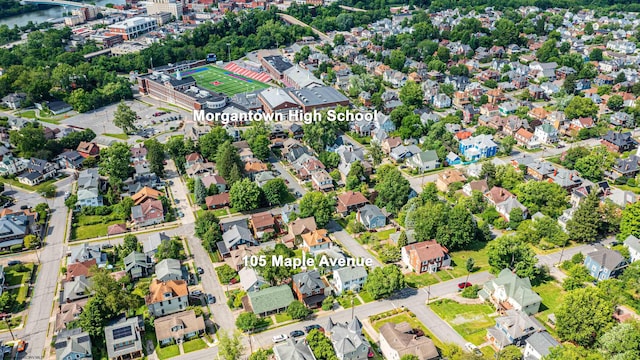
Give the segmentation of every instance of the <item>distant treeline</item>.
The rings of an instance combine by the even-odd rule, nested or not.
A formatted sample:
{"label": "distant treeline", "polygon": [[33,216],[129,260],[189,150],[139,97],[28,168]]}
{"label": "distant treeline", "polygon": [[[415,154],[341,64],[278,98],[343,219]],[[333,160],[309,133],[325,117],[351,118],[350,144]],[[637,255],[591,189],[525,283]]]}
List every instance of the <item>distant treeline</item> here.
{"label": "distant treeline", "polygon": [[29,12],[37,10],[39,7],[36,5],[20,5],[20,2],[17,0],[0,0],[0,18],[4,18]]}
{"label": "distant treeline", "polygon": [[[546,9],[555,7],[573,9],[590,8],[598,8],[631,12],[640,12],[640,2],[637,0],[409,0],[408,4],[417,7],[424,8],[429,8],[433,11],[455,8],[474,8],[481,9],[487,7],[493,7],[497,9],[517,8],[523,6],[536,6],[543,9]],[[371,1],[359,0],[342,0],[343,4],[364,9],[382,9],[391,6],[405,5],[407,4],[397,0],[375,0]]]}

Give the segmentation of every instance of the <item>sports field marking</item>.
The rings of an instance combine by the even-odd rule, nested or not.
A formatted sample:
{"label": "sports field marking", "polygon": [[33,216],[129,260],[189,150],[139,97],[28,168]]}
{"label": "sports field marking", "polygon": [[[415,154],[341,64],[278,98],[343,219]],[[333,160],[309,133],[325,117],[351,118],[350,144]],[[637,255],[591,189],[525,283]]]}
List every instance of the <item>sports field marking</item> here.
{"label": "sports field marking", "polygon": [[186,74],[193,76],[198,85],[211,91],[221,93],[230,96],[240,93],[253,91],[270,87],[268,85],[261,82],[230,71],[209,65],[189,70]]}

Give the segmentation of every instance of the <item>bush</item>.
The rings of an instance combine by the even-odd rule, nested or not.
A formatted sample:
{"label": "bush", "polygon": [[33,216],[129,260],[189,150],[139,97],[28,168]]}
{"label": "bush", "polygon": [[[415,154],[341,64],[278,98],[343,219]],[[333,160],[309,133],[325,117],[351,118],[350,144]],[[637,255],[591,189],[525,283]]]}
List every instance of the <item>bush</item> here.
{"label": "bush", "polygon": [[474,285],[464,289],[461,294],[462,297],[472,299],[478,298],[478,292],[480,289],[478,285]]}
{"label": "bush", "polygon": [[17,252],[22,250],[23,249],[23,245],[21,244],[15,244],[17,245],[13,245],[10,247],[10,251],[13,252]]}
{"label": "bush", "polygon": [[584,255],[581,253],[576,253],[576,254],[572,256],[571,261],[574,264],[582,264],[584,261]]}
{"label": "bush", "polygon": [[627,181],[627,185],[633,187],[635,187],[637,184],[634,178],[629,178]]}
{"label": "bush", "polygon": [[329,296],[323,301],[322,306],[322,310],[323,310],[327,311],[332,309],[333,307],[334,302],[334,298],[333,296]]}

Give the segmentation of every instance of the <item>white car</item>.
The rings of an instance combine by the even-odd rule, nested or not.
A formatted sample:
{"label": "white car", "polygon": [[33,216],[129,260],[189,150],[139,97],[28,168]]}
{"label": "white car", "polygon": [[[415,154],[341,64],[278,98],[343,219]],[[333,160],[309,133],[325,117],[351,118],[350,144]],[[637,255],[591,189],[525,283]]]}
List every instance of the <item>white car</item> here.
{"label": "white car", "polygon": [[465,344],[465,348],[470,352],[476,355],[481,355],[482,353],[479,348],[475,345],[469,342]]}
{"label": "white car", "polygon": [[273,337],[272,339],[274,343],[279,343],[285,341],[288,337],[289,336],[285,334],[281,334]]}

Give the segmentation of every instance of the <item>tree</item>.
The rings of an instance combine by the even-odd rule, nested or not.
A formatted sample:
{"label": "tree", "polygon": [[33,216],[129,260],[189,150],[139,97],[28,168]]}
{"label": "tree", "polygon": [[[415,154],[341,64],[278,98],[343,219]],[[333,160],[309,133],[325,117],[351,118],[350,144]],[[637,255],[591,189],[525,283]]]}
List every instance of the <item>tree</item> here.
{"label": "tree", "polygon": [[242,340],[242,336],[239,332],[235,332],[231,335],[225,330],[221,329],[218,333],[218,355],[221,359],[228,360],[235,360],[239,358],[244,351],[244,346]]}
{"label": "tree", "polygon": [[513,149],[513,147],[517,142],[513,136],[509,135],[504,137],[500,140],[500,151],[501,153],[506,155],[510,155]]}
{"label": "tree", "polygon": [[137,114],[128,106],[124,102],[120,102],[113,116],[113,121],[114,125],[122,129],[125,134],[131,133],[136,130],[135,123],[137,119]]}
{"label": "tree", "polygon": [[601,225],[601,221],[598,210],[599,208],[599,199],[596,191],[592,191],[580,204],[574,213],[572,219],[567,222],[567,230],[570,239],[581,242],[593,242],[598,239],[599,229]]}
{"label": "tree", "polygon": [[260,320],[257,315],[252,312],[243,312],[237,317],[236,322],[236,327],[241,330],[246,332],[250,332],[254,330],[260,324]]}
{"label": "tree", "polygon": [[447,221],[439,227],[436,236],[436,240],[442,245],[450,249],[462,249],[473,242],[476,235],[477,226],[471,213],[466,208],[462,202],[454,206],[451,210],[447,212]]}
{"label": "tree", "polygon": [[465,266],[468,273],[473,272],[475,269],[475,262],[474,258],[471,258],[471,257],[467,259]]}
{"label": "tree", "polygon": [[594,48],[589,54],[589,60],[592,61],[602,61],[603,59],[603,50],[599,48]]}
{"label": "tree", "polygon": [[311,216],[314,216],[317,224],[321,228],[325,226],[332,218],[335,207],[333,200],[329,196],[317,191],[305,193],[300,202],[300,217],[303,218]]}
{"label": "tree", "polygon": [[556,58],[560,55],[556,46],[556,40],[550,39],[543,43],[541,47],[536,51],[536,56],[540,62],[549,62],[552,58]]}
{"label": "tree", "polygon": [[377,183],[375,188],[378,193],[376,200],[376,204],[380,207],[386,207],[386,210],[392,213],[397,214],[401,207],[407,202],[410,190],[410,182],[404,178],[400,171],[391,165],[384,165],[377,169]]}
{"label": "tree", "polygon": [[220,126],[214,126],[206,133],[201,136],[198,140],[198,144],[200,151],[201,155],[205,158],[210,160],[214,160],[220,146],[227,141],[232,141],[232,139],[227,132],[224,127]]}
{"label": "tree", "polygon": [[219,173],[227,182],[231,187],[237,181],[241,180],[240,168],[242,170],[242,163],[238,154],[236,147],[232,145],[228,140],[219,146],[216,158],[216,167]]}
{"label": "tree", "polygon": [[585,348],[571,345],[562,345],[551,348],[549,354],[542,359],[547,360],[604,360],[605,358],[601,354]]}
{"label": "tree", "polygon": [[226,264],[216,268],[216,272],[218,276],[221,283],[224,284],[228,284],[238,275],[236,271],[228,265]]}
{"label": "tree", "polygon": [[424,94],[420,85],[414,81],[410,80],[405,83],[405,84],[401,89],[399,95],[400,99],[405,105],[419,107],[423,105]]}
{"label": "tree", "polygon": [[351,167],[347,175],[346,186],[347,190],[353,190],[359,188],[363,181],[367,181],[368,177],[365,172],[365,170],[360,161],[356,161],[351,164]]}
{"label": "tree", "polygon": [[144,144],[147,150],[147,160],[149,164],[149,168],[151,172],[155,173],[159,177],[164,177],[164,168],[165,156],[164,145],[154,138],[150,140],[146,140]]}
{"label": "tree", "polygon": [[197,204],[203,204],[205,203],[205,199],[207,195],[207,190],[200,177],[195,177],[194,184],[194,199]]}
{"label": "tree", "polygon": [[260,207],[262,193],[260,187],[255,183],[246,178],[234,183],[229,191],[230,201],[231,204],[236,210],[241,211],[253,210]]}
{"label": "tree", "polygon": [[565,115],[570,119],[575,119],[581,117],[593,117],[597,114],[598,110],[598,106],[589,98],[579,97],[581,96],[576,96],[571,99],[569,103],[565,109]]}
{"label": "tree", "polygon": [[47,198],[51,198],[55,197],[57,189],[55,185],[51,184],[46,184],[48,185],[45,185],[39,189],[39,193],[44,197]]}
{"label": "tree", "polygon": [[519,225],[524,219],[523,213],[522,209],[515,207],[517,208],[513,208],[509,214],[509,227],[512,229],[516,229]]}
{"label": "tree", "polygon": [[519,238],[526,242],[537,245],[542,242],[548,243],[557,246],[561,246],[566,244],[568,237],[556,220],[546,216],[532,220],[526,220],[521,222],[517,229]]}
{"label": "tree", "polygon": [[291,316],[294,320],[300,320],[306,318],[311,312],[302,302],[295,300],[289,304],[289,305],[287,309],[287,314]]}
{"label": "tree", "polygon": [[564,155],[561,165],[566,167],[572,171],[575,167],[575,163],[580,159],[589,155],[590,153],[589,149],[581,146],[573,147],[567,150]]}
{"label": "tree", "polygon": [[249,144],[251,149],[255,157],[262,161],[266,161],[269,157],[270,151],[270,147],[271,143],[269,139],[266,135],[257,135]]}
{"label": "tree", "polygon": [[[287,279],[292,275],[293,271],[292,267],[282,266],[274,266],[273,261],[266,261],[266,265],[256,267],[255,270],[263,277],[265,281],[273,285],[278,284]],[[271,259],[275,256],[276,257],[280,256],[284,259],[295,257],[294,251],[288,248],[283,244],[277,244],[272,248],[260,250],[259,255],[264,255],[266,259]]]}
{"label": "tree", "polygon": [[101,175],[109,177],[109,182],[112,184],[119,184],[129,177],[133,171],[133,169],[130,165],[131,152],[127,144],[123,143],[116,143],[101,151],[100,171]]}
{"label": "tree", "polygon": [[31,234],[30,235],[26,235],[23,240],[24,246],[24,248],[29,249],[36,247],[36,244],[37,246],[39,242],[37,237],[35,235]]}
{"label": "tree", "polygon": [[333,152],[324,151],[319,154],[318,159],[328,168],[337,168],[340,162],[340,155],[334,152]]}
{"label": "tree", "polygon": [[273,355],[273,350],[271,349],[266,350],[264,349],[258,349],[252,353],[249,357],[249,360],[267,360],[271,359],[271,355]]}
{"label": "tree", "polygon": [[408,354],[401,357],[400,360],[419,360],[421,359],[417,356],[412,354]]}
{"label": "tree", "polygon": [[495,40],[496,45],[505,47],[505,46],[516,43],[518,38],[519,33],[513,21],[512,21],[504,17],[496,21],[495,25],[496,29],[493,33]]}
{"label": "tree", "polygon": [[405,287],[405,283],[404,276],[396,265],[387,265],[383,267],[378,267],[370,272],[362,288],[369,293],[374,299],[379,299],[385,297],[387,297],[396,291]]}
{"label": "tree", "polygon": [[637,321],[631,321],[617,324],[612,328],[601,336],[598,341],[598,348],[609,358],[634,359],[640,358],[640,323]]}
{"label": "tree", "polygon": [[507,235],[494,240],[487,245],[487,249],[488,261],[493,272],[497,273],[504,269],[514,270],[518,276],[523,277],[535,278],[538,274],[537,262],[535,254],[531,248],[517,237],[512,235]]}
{"label": "tree", "polygon": [[333,347],[331,340],[323,333],[316,329],[310,331],[306,338],[308,344],[317,360],[338,360]]}
{"label": "tree", "polygon": [[617,239],[624,240],[630,235],[640,237],[640,203],[637,202],[630,205],[627,205],[622,212],[620,223],[620,232]]}
{"label": "tree", "polygon": [[408,245],[408,239],[405,231],[402,231],[399,236],[397,245],[400,249],[401,248],[405,246]]}
{"label": "tree", "polygon": [[562,88],[564,89],[567,94],[572,95],[574,94],[576,90],[576,86],[577,76],[574,74],[568,74],[565,78],[563,82]]}
{"label": "tree", "polygon": [[173,239],[162,241],[159,245],[156,253],[155,258],[158,262],[167,259],[175,259],[180,260],[185,258],[184,249],[181,238],[173,238]]}
{"label": "tree", "polygon": [[618,111],[622,108],[624,104],[624,100],[622,96],[615,94],[617,95],[612,95],[608,100],[607,102],[607,106],[610,110],[614,111]]}
{"label": "tree", "polygon": [[561,215],[564,210],[568,207],[567,194],[565,190],[559,185],[555,183],[551,183],[544,181],[529,181],[519,185],[514,191],[517,196],[519,201],[533,214],[539,211],[548,216],[555,218]]}
{"label": "tree", "polygon": [[32,157],[42,149],[47,140],[44,134],[44,129],[36,122],[29,124],[18,131],[11,131],[9,138],[11,144],[16,147],[19,155],[24,158],[28,158]]}
{"label": "tree", "polygon": [[288,189],[286,184],[283,179],[279,178],[268,180],[262,188],[262,190],[268,203],[271,205],[282,205],[286,198],[288,193]]}
{"label": "tree", "polygon": [[390,55],[389,62],[389,66],[393,69],[399,71],[400,71],[404,68],[405,60],[406,62],[406,58],[405,53],[400,50],[392,50]]}
{"label": "tree", "polygon": [[599,337],[610,329],[615,321],[612,316],[614,305],[606,299],[606,296],[600,289],[592,287],[584,288],[573,290],[566,294],[565,298],[555,313],[556,317],[556,330],[559,337],[564,341],[570,341],[585,347],[589,347],[593,345]]}
{"label": "tree", "polygon": [[79,316],[77,321],[78,325],[92,337],[99,337],[103,335],[103,327],[107,320],[107,316],[106,307],[102,298],[92,297],[85,305],[82,312]]}
{"label": "tree", "polygon": [[384,157],[384,154],[379,143],[375,142],[372,142],[370,146],[370,150],[369,152],[371,156],[373,165],[376,166],[380,165],[381,162]]}
{"label": "tree", "polygon": [[501,350],[498,355],[498,358],[502,360],[521,360],[523,355],[521,351],[517,346],[513,345],[509,345]]}

